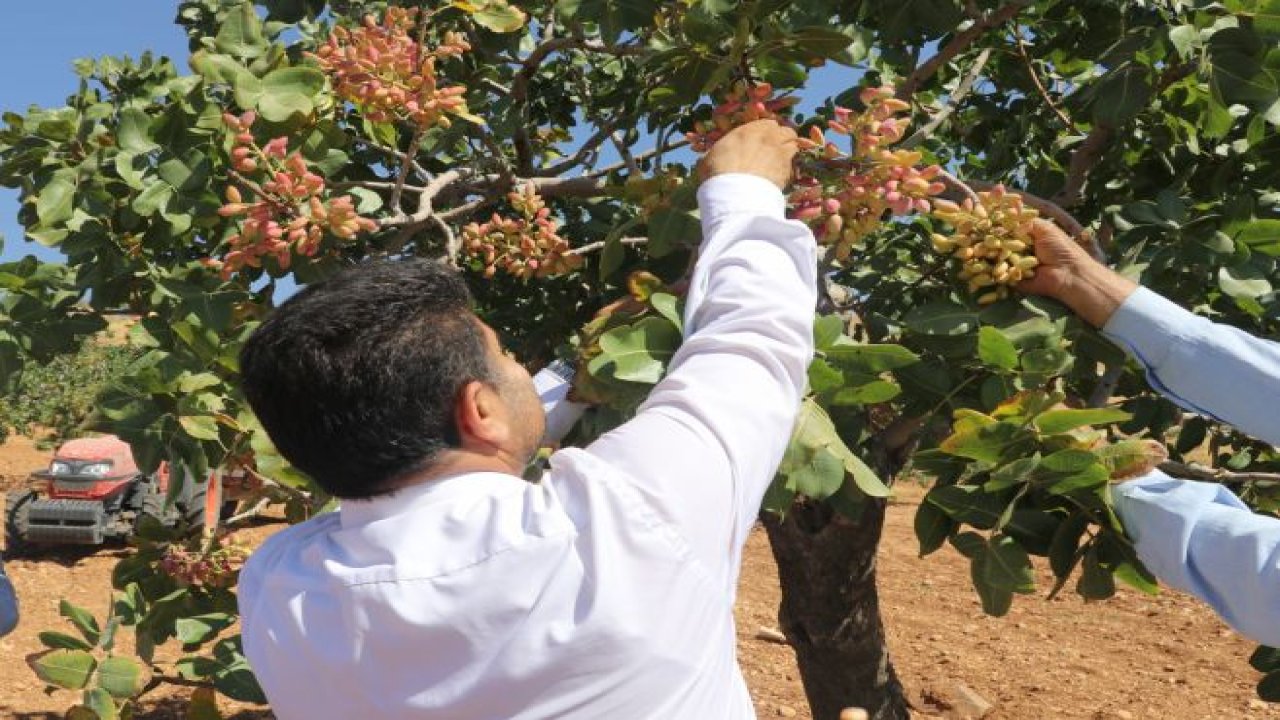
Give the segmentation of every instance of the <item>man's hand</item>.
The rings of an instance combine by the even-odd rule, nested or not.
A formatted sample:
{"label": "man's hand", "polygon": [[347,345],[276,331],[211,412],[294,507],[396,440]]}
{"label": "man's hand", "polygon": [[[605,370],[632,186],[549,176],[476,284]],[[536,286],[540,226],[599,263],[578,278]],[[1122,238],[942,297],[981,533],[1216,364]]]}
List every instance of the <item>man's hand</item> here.
{"label": "man's hand", "polygon": [[798,149],[796,131],[779,125],[775,120],[762,119],[737,127],[718,140],[699,164],[699,171],[704,180],[717,175],[729,173],[745,173],[764,177],[785,190],[790,181],[792,172],[792,160]]}
{"label": "man's hand", "polygon": [[1139,286],[1093,259],[1088,252],[1054,224],[1044,220],[1036,220],[1032,229],[1036,257],[1040,262],[1034,278],[1018,285],[1018,289],[1024,292],[1052,297],[1064,303],[1091,325],[1101,328],[1124,301]]}

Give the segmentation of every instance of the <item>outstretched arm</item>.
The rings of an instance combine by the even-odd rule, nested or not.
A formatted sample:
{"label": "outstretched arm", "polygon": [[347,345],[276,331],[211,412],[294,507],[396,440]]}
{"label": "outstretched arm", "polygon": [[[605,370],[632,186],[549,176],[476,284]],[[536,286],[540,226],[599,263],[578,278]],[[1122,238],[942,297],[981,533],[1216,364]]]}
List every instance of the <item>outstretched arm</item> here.
{"label": "outstretched arm", "polygon": [[1192,313],[1129,280],[1096,261],[1054,225],[1039,221],[1034,229],[1036,254],[1042,263],[1035,278],[1020,287],[1027,291],[1057,298],[1144,364],[1151,385],[1186,409],[1223,421],[1267,442],[1280,445],[1280,418],[1275,409],[1280,400],[1280,344],[1262,340],[1229,326],[1216,324]]}
{"label": "outstretched arm", "polygon": [[[1274,408],[1280,400],[1280,345],[1260,340],[1231,327],[1214,324],[1131,282],[1094,260],[1052,224],[1038,223],[1035,230],[1036,252],[1042,264],[1035,279],[1022,289],[1056,297],[1145,364],[1151,384],[1183,407],[1224,421],[1271,443],[1280,442],[1280,422]],[[1221,485],[1177,479],[1155,472],[1113,488],[1117,509],[1143,563],[1165,583],[1201,598],[1237,630],[1264,644],[1280,645],[1280,520],[1252,513],[1235,495]]]}
{"label": "outstretched arm", "polygon": [[657,385],[634,419],[600,439],[587,450],[631,474],[659,510],[684,532],[692,547],[709,562],[735,561],[786,446],[805,387],[807,366],[813,355],[812,323],[816,299],[816,243],[806,225],[784,219],[784,199],[780,189],[789,175],[795,135],[767,120],[737,129],[719,141],[704,162],[708,178],[698,192],[704,240],[685,306],[685,341],[672,360],[667,376]]}

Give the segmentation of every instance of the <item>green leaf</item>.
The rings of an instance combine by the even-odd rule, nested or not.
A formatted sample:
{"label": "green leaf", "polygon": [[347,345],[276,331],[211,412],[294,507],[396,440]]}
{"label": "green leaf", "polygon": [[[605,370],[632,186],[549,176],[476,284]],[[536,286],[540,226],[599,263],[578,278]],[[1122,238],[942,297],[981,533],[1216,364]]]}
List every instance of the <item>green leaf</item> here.
{"label": "green leaf", "polygon": [[654,292],[648,299],[649,305],[679,330],[683,333],[683,320],[680,309],[680,301],[675,295],[664,292]]}
{"label": "green leaf", "polygon": [[93,688],[84,690],[82,704],[89,710],[97,720],[115,720],[120,716],[115,701],[107,691],[101,688]]}
{"label": "green leaf", "polygon": [[602,353],[591,361],[588,369],[594,374],[608,365],[612,365],[612,376],[618,380],[650,384],[658,382],[665,371],[666,364],[674,354],[682,339],[680,331],[666,319],[658,317],[646,317],[634,324],[615,328],[601,336],[599,343]]}
{"label": "green leaf", "polygon": [[1168,459],[1168,453],[1163,443],[1150,439],[1131,439],[1102,447],[1095,451],[1098,458],[1107,469],[1112,480],[1122,480],[1144,475],[1152,471],[1161,463]]}
{"label": "green leaf", "polygon": [[992,554],[985,543],[977,547],[971,561],[970,568],[971,580],[979,596],[984,612],[991,616],[1000,617],[1006,615],[1012,605],[1013,591],[1007,588],[995,586],[987,580],[987,566]]}
{"label": "green leaf", "polygon": [[1006,370],[1015,370],[1018,365],[1018,354],[1015,345],[999,329],[989,326],[982,326],[979,331],[978,349],[980,358],[986,365]]}
{"label": "green leaf", "polygon": [[56,176],[50,182],[39,188],[39,192],[36,198],[36,212],[42,224],[48,226],[64,222],[71,217],[76,189],[75,184],[70,180],[60,176]]}
{"label": "green leaf", "polygon": [[59,649],[89,650],[94,647],[80,638],[64,633],[53,631],[43,631],[38,634],[38,639],[46,648]]}
{"label": "green leaf", "polygon": [[113,656],[102,660],[98,667],[98,685],[114,697],[121,699],[132,698],[142,691],[149,679],[146,671],[136,659],[122,656]]}
{"label": "green leaf", "polygon": [[1256,690],[1259,698],[1265,701],[1275,703],[1280,702],[1280,670],[1267,673],[1258,684]]}
{"label": "green leaf", "polygon": [[1000,467],[992,472],[989,480],[983,485],[983,489],[988,492],[998,492],[1027,482],[1040,463],[1040,456],[1038,453],[1031,457],[1019,459]]}
{"label": "green leaf", "polygon": [[934,302],[912,309],[904,319],[904,323],[910,331],[924,335],[932,335],[951,336],[972,334],[979,326],[977,314],[963,306],[947,302]]}
{"label": "green leaf", "polygon": [[1249,663],[1253,668],[1259,672],[1270,672],[1274,670],[1280,670],[1280,649],[1266,646],[1259,646],[1251,655],[1249,659]]}
{"label": "green leaf", "polygon": [[1150,596],[1155,596],[1159,594],[1159,586],[1155,577],[1144,567],[1140,563],[1124,562],[1116,565],[1113,572],[1115,578],[1135,589]]}
{"label": "green leaf", "polygon": [[1111,408],[1085,408],[1079,409],[1065,408],[1046,411],[1036,416],[1033,422],[1042,433],[1052,435],[1066,432],[1080,427],[1102,425],[1126,421],[1132,418],[1130,414],[1122,410]]}
{"label": "green leaf", "polygon": [[80,689],[86,686],[96,667],[96,660],[87,650],[53,649],[36,655],[29,659],[29,663],[36,675],[44,682],[66,689]]}
{"label": "green leaf", "polygon": [[97,621],[90,612],[65,599],[61,599],[59,606],[59,614],[70,621],[80,632],[87,642],[91,645],[97,645],[100,639],[101,631]]}
{"label": "green leaf", "polygon": [[701,223],[697,216],[689,211],[671,208],[663,208],[652,214],[647,225],[649,242],[645,248],[652,257],[662,257],[681,247],[696,247],[701,239]]}
{"label": "green leaf", "polygon": [[1106,485],[1110,477],[1106,467],[1099,463],[1088,466],[1080,471],[1059,479],[1050,481],[1047,489],[1050,494],[1061,495],[1087,489],[1094,489]]}
{"label": "green leaf", "polygon": [[1272,292],[1272,286],[1266,274],[1251,266],[1241,266],[1233,268],[1224,267],[1219,269],[1218,284],[1222,291],[1233,298],[1247,298],[1252,299]]}
{"label": "green leaf", "polygon": [[309,66],[290,66],[276,69],[261,78],[261,84],[264,92],[270,94],[297,94],[311,99],[322,93],[325,88],[325,74],[317,68]]}
{"label": "green leaf", "polygon": [[1280,220],[1272,219],[1255,219],[1247,222],[1227,227],[1226,232],[1232,236],[1235,241],[1243,243],[1258,252],[1273,256],[1280,256]]}
{"label": "green leaf", "polygon": [[1026,454],[1021,452],[1022,447],[1029,448],[1034,441],[1030,433],[1018,424],[1006,422],[999,422],[992,425],[968,428],[951,435],[940,444],[940,448],[947,453],[984,462],[995,463],[1007,455]]}
{"label": "green leaf", "polygon": [[173,187],[164,181],[155,181],[147,186],[141,193],[134,197],[131,204],[133,211],[144,217],[152,216],[169,202],[174,193]]}
{"label": "green leaf", "polygon": [[258,100],[257,107],[263,118],[269,122],[278,123],[286,123],[296,118],[304,118],[310,116],[314,111],[314,104],[308,96],[295,92],[264,92]]}
{"label": "green leaf", "polygon": [[951,485],[935,487],[925,496],[925,502],[933,504],[954,520],[981,529],[991,529],[997,524],[1007,504],[999,495],[983,492],[980,487]]}
{"label": "green leaf", "polygon": [[[810,397],[802,403],[788,449],[788,456],[796,463],[810,463],[812,455],[822,452],[832,455],[840,461],[844,472],[852,477],[855,487],[864,494],[874,497],[888,497],[892,492],[865,463],[841,439],[831,418],[821,406]],[[829,470],[832,466],[828,463],[817,469]],[[787,465],[787,457],[784,458],[782,474]]]}
{"label": "green leaf", "polygon": [[1116,127],[1127,122],[1145,109],[1151,99],[1153,92],[1146,69],[1133,65],[1128,65],[1108,73],[1100,82],[1095,91],[1093,109],[1093,117],[1096,122]]}
{"label": "green leaf", "polygon": [[1083,571],[1076,588],[1077,592],[1087,600],[1101,600],[1111,598],[1115,593],[1115,583],[1113,575],[1099,564],[1096,546],[1091,548],[1085,553],[1083,563]]}
{"label": "green leaf", "polygon": [[524,12],[502,0],[482,0],[479,8],[467,9],[476,7],[469,2],[454,2],[454,7],[461,7],[469,12],[473,20],[482,27],[496,33],[509,33],[521,29],[527,23],[527,16]]}
{"label": "green leaf", "polygon": [[830,398],[829,403],[833,406],[866,405],[886,402],[895,398],[901,394],[901,388],[895,383],[882,380],[877,380],[856,386],[842,388],[834,393]]}
{"label": "green leaf", "polygon": [[261,21],[257,14],[253,3],[246,0],[237,7],[227,13],[215,39],[215,45],[220,52],[244,58],[257,58],[265,53],[268,43],[264,34]]}
{"label": "green leaf", "polygon": [[928,502],[924,502],[919,505],[914,518],[914,530],[920,545],[919,557],[924,557],[934,552],[942,546],[948,537],[957,528],[957,523],[953,520],[936,504]]}
{"label": "green leaf", "polygon": [[216,419],[212,416],[202,415],[198,416],[187,415],[178,417],[180,425],[189,436],[201,440],[219,440],[219,432]]}
{"label": "green leaf", "polygon": [[1063,579],[1070,575],[1079,559],[1077,555],[1080,542],[1089,524],[1088,516],[1082,511],[1077,511],[1061,524],[1053,535],[1048,554],[1051,569],[1056,577]]}
{"label": "green leaf", "polygon": [[158,144],[153,141],[150,136],[150,126],[151,118],[142,110],[131,107],[127,107],[121,110],[117,136],[119,148],[134,153],[146,153],[159,148]]}
{"label": "green leaf", "polygon": [[812,392],[820,395],[843,387],[845,381],[844,376],[841,372],[822,359],[816,358],[810,363],[808,370],[808,380]]}
{"label": "green leaf", "polygon": [[1012,537],[1001,536],[989,542],[987,555],[983,564],[983,577],[986,583],[992,587],[1020,593],[1030,593],[1035,591],[1034,571],[1029,557],[1026,552]]}
{"label": "green leaf", "polygon": [[844,337],[845,323],[843,319],[837,315],[816,316],[814,326],[814,337],[815,347],[819,352],[823,352],[834,346],[837,341]]}
{"label": "green leaf", "polygon": [[867,373],[877,373],[906,367],[919,362],[920,356],[903,346],[890,344],[847,344],[838,342],[823,353],[828,360],[841,366]]}
{"label": "green leaf", "polygon": [[835,494],[844,483],[845,473],[844,465],[840,458],[824,447],[815,449],[799,443],[793,443],[788,449],[778,470],[787,480],[787,487],[810,498],[821,500]]}
{"label": "green leaf", "polygon": [[211,613],[179,618],[175,624],[175,635],[179,641],[185,645],[198,645],[207,642],[235,622],[235,617],[227,613]]}
{"label": "green leaf", "polygon": [[1043,459],[1041,463],[1044,468],[1051,471],[1067,473],[1078,473],[1083,471],[1099,461],[1098,457],[1091,451],[1075,448],[1069,448],[1051,454]]}

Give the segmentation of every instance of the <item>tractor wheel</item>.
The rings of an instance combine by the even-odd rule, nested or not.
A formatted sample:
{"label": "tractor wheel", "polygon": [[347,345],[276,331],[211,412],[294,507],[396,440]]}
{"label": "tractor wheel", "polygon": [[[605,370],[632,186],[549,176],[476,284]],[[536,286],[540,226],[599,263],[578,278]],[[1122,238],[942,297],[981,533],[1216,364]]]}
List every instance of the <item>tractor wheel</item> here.
{"label": "tractor wheel", "polygon": [[198,534],[207,531],[216,531],[223,516],[224,505],[221,478],[220,474],[212,473],[207,481],[194,487],[183,508],[183,515],[192,534]]}
{"label": "tractor wheel", "polygon": [[145,517],[153,517],[161,526],[170,527],[174,524],[173,514],[165,511],[166,495],[152,483],[148,483],[147,487],[141,491],[138,507],[138,523]]}
{"label": "tractor wheel", "polygon": [[19,490],[6,493],[5,528],[5,557],[19,557],[31,548],[26,539],[28,531],[28,518],[30,510],[30,503],[37,498],[37,492],[30,490]]}

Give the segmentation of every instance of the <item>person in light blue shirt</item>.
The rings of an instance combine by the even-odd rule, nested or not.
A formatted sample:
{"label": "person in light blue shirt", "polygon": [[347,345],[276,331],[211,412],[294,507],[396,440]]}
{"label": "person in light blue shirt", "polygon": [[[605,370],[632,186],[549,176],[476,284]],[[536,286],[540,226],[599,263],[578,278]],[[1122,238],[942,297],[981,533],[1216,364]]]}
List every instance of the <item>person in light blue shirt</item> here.
{"label": "person in light blue shirt", "polygon": [[[1036,254],[1042,264],[1034,278],[1019,289],[1056,298],[1142,363],[1152,386],[1184,408],[1231,425],[1267,443],[1280,444],[1280,344],[1259,339],[1232,327],[1213,323],[1132,282],[1098,262],[1057,227],[1039,220],[1034,230]],[[1265,645],[1280,646],[1280,519],[1256,514],[1226,488],[1218,484],[1177,479],[1156,471],[1113,487],[1117,511],[1134,541],[1139,558],[1163,583],[1201,598],[1238,631]]]}
{"label": "person in light blue shirt", "polygon": [[0,557],[0,637],[6,636],[16,628],[19,619],[18,602],[14,588],[4,569],[3,559]]}

